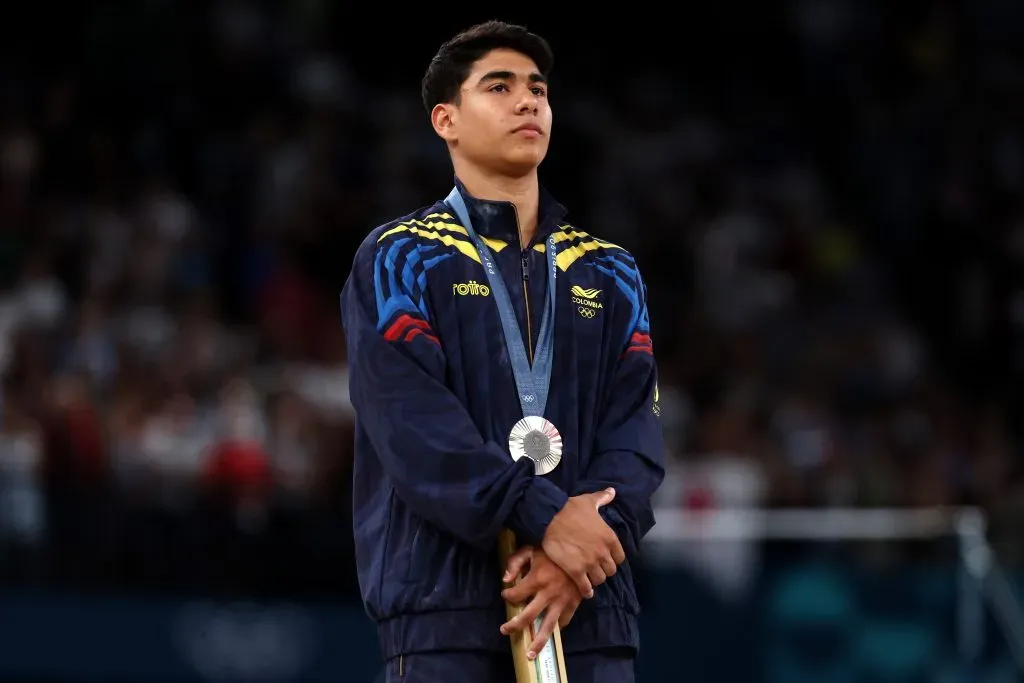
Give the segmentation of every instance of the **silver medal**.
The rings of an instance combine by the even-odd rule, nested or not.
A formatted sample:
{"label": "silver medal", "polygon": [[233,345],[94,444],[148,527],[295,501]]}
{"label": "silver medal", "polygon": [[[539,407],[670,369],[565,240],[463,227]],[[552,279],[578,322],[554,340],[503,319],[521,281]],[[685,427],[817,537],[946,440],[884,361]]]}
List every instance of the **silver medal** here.
{"label": "silver medal", "polygon": [[509,438],[509,448],[513,459],[518,460],[525,456],[534,461],[536,474],[544,475],[554,470],[560,462],[562,454],[562,441],[559,431],[550,421],[538,416],[528,416],[515,424],[511,431]]}

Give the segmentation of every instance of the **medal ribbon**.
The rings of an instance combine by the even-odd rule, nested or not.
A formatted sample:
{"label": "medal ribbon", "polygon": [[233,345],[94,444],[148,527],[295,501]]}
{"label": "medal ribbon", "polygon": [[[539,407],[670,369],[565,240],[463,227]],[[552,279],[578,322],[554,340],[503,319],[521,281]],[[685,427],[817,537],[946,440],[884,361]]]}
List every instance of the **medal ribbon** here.
{"label": "medal ribbon", "polygon": [[497,269],[492,252],[474,230],[465,201],[456,186],[445,200],[452,209],[467,232],[481,258],[500,315],[509,358],[516,384],[520,403],[524,417],[533,416],[543,417],[549,392],[553,352],[553,335],[556,310],[556,267],[554,233],[547,239],[547,252],[550,269],[547,285],[548,295],[542,319],[534,361],[531,367],[513,306],[501,274]]}

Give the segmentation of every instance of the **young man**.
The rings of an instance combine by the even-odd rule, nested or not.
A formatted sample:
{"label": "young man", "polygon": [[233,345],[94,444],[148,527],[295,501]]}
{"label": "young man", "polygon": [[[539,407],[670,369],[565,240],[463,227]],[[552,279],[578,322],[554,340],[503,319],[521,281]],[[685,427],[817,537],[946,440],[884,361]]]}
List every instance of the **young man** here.
{"label": "young man", "polygon": [[[637,602],[629,564],[654,522],[650,499],[664,477],[656,378],[643,283],[631,254],[565,223],[564,210],[539,186],[538,169],[547,152],[552,126],[547,77],[553,61],[548,43],[521,27],[491,21],[464,31],[440,48],[424,76],[421,93],[435,131],[447,144],[455,171],[455,187],[446,200],[374,229],[359,249],[342,295],[342,314],[349,350],[352,399],[357,412],[354,524],[359,580],[367,611],[377,624],[389,681],[466,683],[515,681],[508,634],[524,628],[544,609],[547,616],[530,649],[535,653],[559,622],[570,682],[633,681],[633,658],[638,647]],[[496,546],[503,528],[514,532],[521,547],[508,566],[509,579],[523,574],[521,583],[504,591]],[[528,605],[523,617],[506,623],[504,601]]]}

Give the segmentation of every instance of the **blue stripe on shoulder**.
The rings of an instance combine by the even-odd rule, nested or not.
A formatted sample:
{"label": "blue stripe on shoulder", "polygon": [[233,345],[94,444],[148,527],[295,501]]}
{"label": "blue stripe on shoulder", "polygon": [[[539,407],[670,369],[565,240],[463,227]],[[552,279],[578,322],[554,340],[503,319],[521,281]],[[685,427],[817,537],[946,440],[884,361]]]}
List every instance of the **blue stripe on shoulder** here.
{"label": "blue stripe on shoulder", "polygon": [[436,245],[421,245],[412,237],[399,237],[377,250],[374,268],[374,284],[378,317],[377,324],[378,330],[383,329],[394,316],[401,313],[416,314],[424,319],[428,319],[425,295],[426,276],[428,271],[455,254],[446,253],[424,259],[424,255],[437,249]]}
{"label": "blue stripe on shoulder", "polygon": [[625,295],[632,307],[630,320],[624,341],[628,341],[634,330],[639,326],[648,327],[646,307],[642,305],[640,293],[637,289],[638,271],[632,260],[626,261],[616,255],[609,254],[597,256],[587,264],[612,278],[621,292]]}

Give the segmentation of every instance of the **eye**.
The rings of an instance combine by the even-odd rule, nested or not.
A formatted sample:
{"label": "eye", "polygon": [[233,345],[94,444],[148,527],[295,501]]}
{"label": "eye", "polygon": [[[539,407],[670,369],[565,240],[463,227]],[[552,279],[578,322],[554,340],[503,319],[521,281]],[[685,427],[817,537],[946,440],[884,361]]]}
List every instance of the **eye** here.
{"label": "eye", "polygon": [[545,88],[540,86],[534,86],[531,90],[533,94],[539,97],[544,97],[548,94]]}
{"label": "eye", "polygon": [[489,91],[495,92],[499,92],[508,91],[508,87],[504,84],[499,83],[491,87]]}

